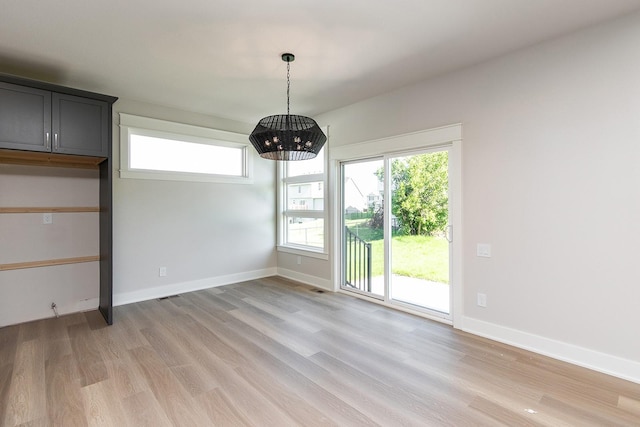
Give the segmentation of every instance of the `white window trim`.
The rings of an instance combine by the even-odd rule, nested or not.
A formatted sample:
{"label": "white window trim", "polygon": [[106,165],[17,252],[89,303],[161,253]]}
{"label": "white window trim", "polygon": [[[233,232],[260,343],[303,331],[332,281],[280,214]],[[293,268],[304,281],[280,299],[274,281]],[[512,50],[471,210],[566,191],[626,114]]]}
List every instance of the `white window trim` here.
{"label": "white window trim", "polygon": [[[328,252],[329,248],[329,189],[328,183],[329,151],[329,143],[328,140],[324,147],[324,174],[315,174],[301,175],[285,178],[285,162],[278,162],[277,169],[277,182],[278,218],[277,222],[278,232],[278,240],[277,251],[327,260],[329,256]],[[323,233],[323,248],[286,243],[286,226],[285,219],[293,215],[291,210],[287,210],[287,196],[285,188],[288,184],[311,182],[323,181],[324,207],[322,211],[316,210],[295,210],[295,216],[306,218],[319,218],[323,219],[324,228]],[[328,136],[328,128],[323,128],[323,132]]]}
{"label": "white window trim", "polygon": [[[253,184],[253,152],[250,148],[249,140],[247,135],[203,127],[120,113],[120,165],[119,174],[120,178],[185,181],[245,184]],[[176,139],[190,142],[238,148],[243,149],[243,176],[236,176],[200,173],[132,169],[129,162],[130,154],[130,147],[129,143],[131,134],[170,139]]]}

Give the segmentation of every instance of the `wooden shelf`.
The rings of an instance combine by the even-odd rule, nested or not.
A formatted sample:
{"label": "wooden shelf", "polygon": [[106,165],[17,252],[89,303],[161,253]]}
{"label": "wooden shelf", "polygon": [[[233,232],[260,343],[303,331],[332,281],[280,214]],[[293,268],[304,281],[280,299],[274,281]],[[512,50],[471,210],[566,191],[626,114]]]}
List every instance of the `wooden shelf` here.
{"label": "wooden shelf", "polygon": [[23,269],[32,268],[52,266],[61,265],[81,263],[100,261],[100,256],[86,256],[84,257],[79,257],[55,259],[46,260],[15,263],[5,264],[0,264],[0,271]]}
{"label": "wooden shelf", "polygon": [[88,206],[90,207],[0,207],[0,214],[25,213],[73,213],[96,212],[100,212],[100,207]]}
{"label": "wooden shelf", "polygon": [[97,157],[59,154],[46,152],[24,151],[18,150],[0,149],[0,163],[40,166],[48,166],[87,169],[98,169],[100,163],[107,159],[101,157]]}

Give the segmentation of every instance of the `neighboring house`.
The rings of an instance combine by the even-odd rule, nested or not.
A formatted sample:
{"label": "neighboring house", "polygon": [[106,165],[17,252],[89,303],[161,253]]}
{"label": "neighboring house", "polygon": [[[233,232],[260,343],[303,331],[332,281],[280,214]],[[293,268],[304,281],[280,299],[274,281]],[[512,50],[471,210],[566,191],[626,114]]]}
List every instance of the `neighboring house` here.
{"label": "neighboring house", "polygon": [[368,208],[374,210],[374,211],[379,209],[382,205],[383,197],[381,193],[371,193],[367,195],[367,204]]}
{"label": "neighboring house", "polygon": [[347,177],[344,181],[344,199],[343,204],[349,207],[345,209],[345,213],[359,213],[363,212],[367,210],[368,206],[366,199],[355,180],[351,177]]}
{"label": "neighboring house", "polygon": [[324,210],[324,197],[323,182],[318,182],[314,183],[293,184],[289,186],[289,191],[288,195],[289,199],[289,208],[292,210]]}

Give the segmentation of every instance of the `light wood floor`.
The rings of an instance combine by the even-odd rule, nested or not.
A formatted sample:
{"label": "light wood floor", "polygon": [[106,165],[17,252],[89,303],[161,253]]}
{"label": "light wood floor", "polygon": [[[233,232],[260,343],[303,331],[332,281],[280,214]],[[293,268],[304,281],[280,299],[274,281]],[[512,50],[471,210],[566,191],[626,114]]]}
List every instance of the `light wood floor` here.
{"label": "light wood floor", "polygon": [[255,425],[266,426],[315,425],[454,426],[505,425],[590,426],[640,425],[640,386],[457,331],[447,326],[402,313],[341,294],[321,293],[282,279],[270,278],[186,294],[179,297],[116,307],[114,326],[106,327],[96,311],[0,328],[0,424],[7,426],[76,425],[138,426]]}

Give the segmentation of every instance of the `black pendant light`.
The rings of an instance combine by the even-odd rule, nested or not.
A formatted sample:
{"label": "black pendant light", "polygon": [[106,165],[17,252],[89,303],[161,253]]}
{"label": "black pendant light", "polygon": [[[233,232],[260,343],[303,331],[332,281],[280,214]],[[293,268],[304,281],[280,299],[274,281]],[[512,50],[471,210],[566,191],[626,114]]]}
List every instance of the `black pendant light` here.
{"label": "black pendant light", "polygon": [[290,70],[290,63],[294,61],[295,57],[292,53],[286,53],[281,55],[283,61],[287,62],[287,114],[275,115],[268,116],[261,119],[249,137],[250,141],[261,157],[273,160],[305,160],[314,158],[319,153],[327,138],[314,120],[308,117],[289,114]]}

